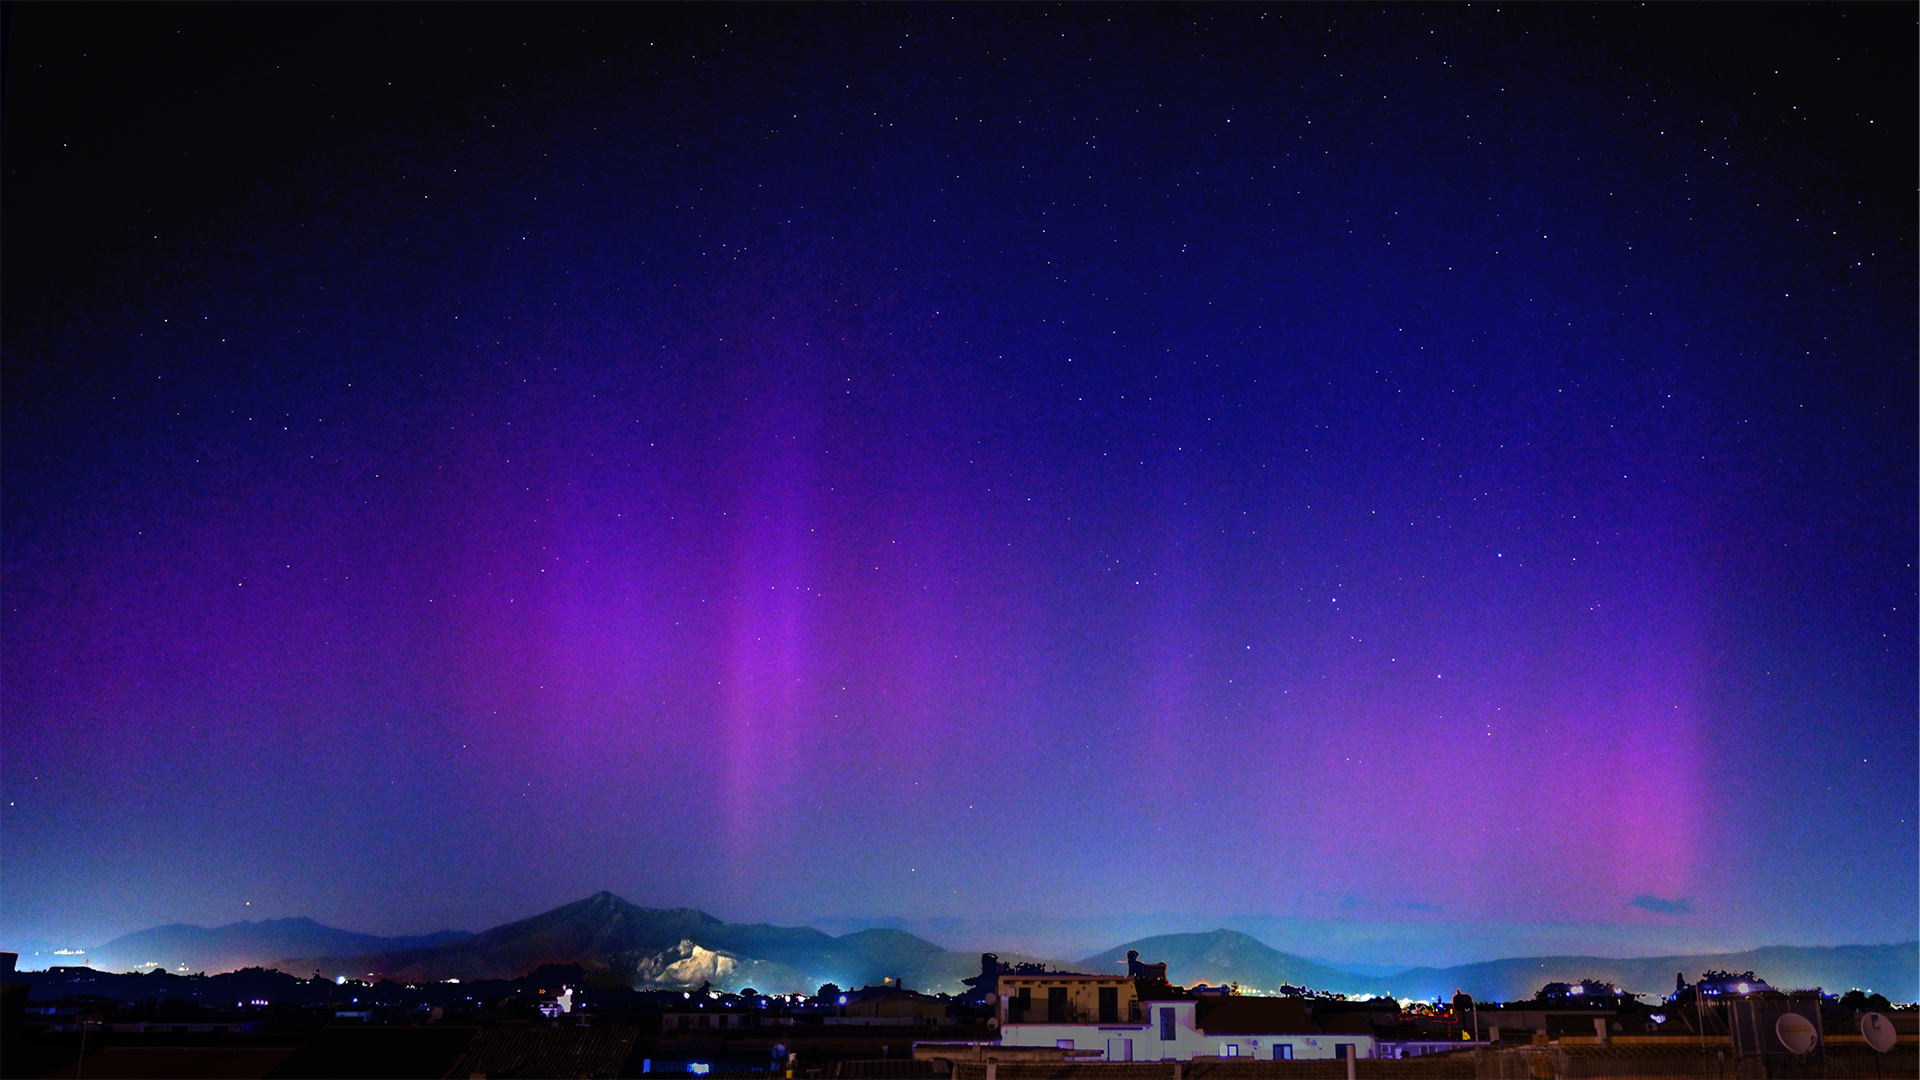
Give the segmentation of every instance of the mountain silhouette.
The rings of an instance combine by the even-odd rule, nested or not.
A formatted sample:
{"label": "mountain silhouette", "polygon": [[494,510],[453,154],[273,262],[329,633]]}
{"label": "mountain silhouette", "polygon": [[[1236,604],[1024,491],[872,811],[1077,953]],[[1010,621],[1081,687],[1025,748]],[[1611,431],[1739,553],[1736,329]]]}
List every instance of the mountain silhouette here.
{"label": "mountain silhouette", "polygon": [[182,924],[163,925],[119,937],[88,952],[89,964],[104,970],[148,970],[160,968],[176,972],[221,972],[249,966],[269,966],[288,956],[361,954],[370,952],[438,947],[471,936],[465,931],[444,931],[423,936],[385,937],[332,928],[305,916],[256,922],[244,921],[213,928]]}
{"label": "mountain silhouette", "polygon": [[978,971],[978,953],[951,953],[932,943],[899,930],[871,929],[834,937],[812,928],[728,923],[692,908],[654,909],[640,907],[606,891],[580,901],[442,945],[290,958],[278,965],[284,970],[420,981],[514,978],[544,963],[577,963],[596,981],[632,986],[691,988],[706,984],[725,991],[751,987],[766,992],[814,991],[825,982],[858,987],[895,977],[918,989],[960,989],[960,979]]}
{"label": "mountain silhouette", "polygon": [[676,948],[683,941],[711,940],[726,923],[692,908],[644,909],[604,890],[588,898],[442,945],[331,953],[290,959],[282,970],[318,969],[358,977],[374,975],[402,980],[428,981],[514,978],[547,963],[579,963],[592,975],[618,977],[617,972],[637,970],[643,962]]}
{"label": "mountain silhouette", "polygon": [[[813,992],[825,982],[851,988],[897,977],[912,989],[960,993],[963,979],[979,972],[978,952],[954,952],[899,929],[867,929],[836,937],[810,927],[729,923],[692,908],[649,909],[603,891],[585,899],[475,934],[452,931],[418,937],[382,937],[339,930],[305,918],[237,923],[211,929],[175,924],[129,934],[90,951],[89,960],[101,970],[227,971],[249,966],[273,967],[292,974],[427,981],[517,978],[546,964],[578,964],[594,982],[635,987]],[[1708,969],[1754,970],[1779,987],[1865,988],[1905,1001],[1920,995],[1920,942],[1816,948],[1779,946],[1734,953],[1620,959],[1578,956],[1512,958],[1445,968],[1413,968],[1390,974],[1360,975],[1275,949],[1242,932],[1217,931],[1152,936],[1114,947],[1070,966],[1083,972],[1120,974],[1127,950],[1138,950],[1147,962],[1167,962],[1169,979],[1179,985],[1239,983],[1248,992],[1272,993],[1285,984],[1343,993],[1441,999],[1462,988],[1481,1000],[1526,1000],[1546,982],[1598,978],[1646,995],[1669,992],[1676,971],[1692,980]],[[1002,953],[1008,963],[1035,959]]]}
{"label": "mountain silhouette", "polygon": [[1515,1000],[1529,998],[1546,982],[1594,978],[1643,995],[1664,995],[1673,991],[1676,972],[1694,982],[1707,970],[1754,971],[1778,989],[1819,987],[1832,994],[1855,988],[1877,990],[1896,1000],[1913,1000],[1920,992],[1920,941],[1895,944],[1822,947],[1772,946],[1735,953],[1696,954],[1624,959],[1584,956],[1563,956],[1512,958],[1445,968],[1415,968],[1371,982],[1390,985],[1397,995],[1436,999],[1459,988],[1483,1000]]}
{"label": "mountain silhouette", "polygon": [[1215,985],[1238,983],[1248,992],[1272,993],[1285,984],[1342,992],[1360,992],[1380,982],[1274,949],[1250,935],[1220,928],[1211,932],[1158,935],[1123,944],[1078,962],[1078,970],[1099,974],[1125,973],[1125,955],[1130,949],[1139,951],[1144,962],[1167,962],[1169,981],[1183,985],[1205,982]]}

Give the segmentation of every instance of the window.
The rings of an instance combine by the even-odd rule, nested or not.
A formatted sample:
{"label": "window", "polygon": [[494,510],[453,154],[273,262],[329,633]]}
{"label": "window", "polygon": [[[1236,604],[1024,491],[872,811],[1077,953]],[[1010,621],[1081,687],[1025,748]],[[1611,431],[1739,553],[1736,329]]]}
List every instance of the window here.
{"label": "window", "polygon": [[1118,996],[1119,992],[1118,987],[1100,987],[1098,991],[1099,1022],[1105,1024],[1112,1024],[1119,1022]]}
{"label": "window", "polygon": [[1170,1042],[1176,1040],[1175,1021],[1175,1010],[1171,1008],[1161,1008],[1159,1012],[1160,1039],[1165,1042]]}
{"label": "window", "polygon": [[1068,1003],[1068,990],[1065,986],[1048,987],[1048,1023],[1060,1023],[1067,1021]]}
{"label": "window", "polygon": [[1353,1051],[1353,1044],[1346,1044],[1342,1043],[1335,1046],[1336,1054],[1336,1059],[1344,1060],[1354,1056]]}
{"label": "window", "polygon": [[1238,1057],[1240,1046],[1236,1043],[1228,1043],[1222,1045],[1222,1057]]}
{"label": "window", "polygon": [[1060,1039],[1056,1041],[1056,1048],[1063,1050],[1070,1050],[1074,1049],[1074,1039]]}
{"label": "window", "polygon": [[1013,1009],[1012,1022],[1017,1023],[1024,1022],[1027,1014],[1032,1006],[1031,986],[1022,986],[1018,990]]}
{"label": "window", "polygon": [[1293,1046],[1289,1044],[1277,1043],[1272,1046],[1274,1060],[1292,1060],[1293,1056]]}

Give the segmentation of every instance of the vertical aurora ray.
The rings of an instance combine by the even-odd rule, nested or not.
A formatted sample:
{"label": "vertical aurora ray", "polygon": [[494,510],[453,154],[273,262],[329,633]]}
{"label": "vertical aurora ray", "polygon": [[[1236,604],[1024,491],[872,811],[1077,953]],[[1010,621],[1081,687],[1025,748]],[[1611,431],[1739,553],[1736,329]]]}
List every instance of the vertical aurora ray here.
{"label": "vertical aurora ray", "polygon": [[9,67],[0,530],[0,932],[59,922],[84,937],[158,922],[304,914],[367,931],[486,925],[601,889],[732,918],[1083,919],[1104,926],[1166,912],[1374,927],[1453,927],[1491,951],[1565,932],[1646,949],[1911,936],[1917,851],[1848,852],[1831,831],[1908,835],[1916,818],[1912,86],[1899,9],[1767,9],[1738,42],[1701,34],[1679,8],[828,9],[572,11],[536,28],[499,11],[365,23],[330,11],[139,9],[103,25],[87,8],[15,9]]}
{"label": "vertical aurora ray", "polygon": [[817,478],[812,467],[813,424],[791,414],[792,403],[769,403],[769,414],[742,436],[742,497],[735,503],[731,563],[726,675],[722,695],[722,813],[727,823],[727,855],[744,875],[761,859],[761,844],[784,831],[789,793],[806,771],[801,751],[816,739],[834,734],[820,725],[816,714],[823,700],[817,680],[824,654],[818,643],[818,574],[812,550],[816,534],[809,505]]}

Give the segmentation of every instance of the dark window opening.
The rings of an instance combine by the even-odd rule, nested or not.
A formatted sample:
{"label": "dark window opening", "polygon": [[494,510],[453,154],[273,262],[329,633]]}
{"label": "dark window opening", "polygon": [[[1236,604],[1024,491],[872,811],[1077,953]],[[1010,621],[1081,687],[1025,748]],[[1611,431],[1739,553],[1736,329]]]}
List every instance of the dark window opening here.
{"label": "dark window opening", "polygon": [[1118,996],[1119,992],[1117,987],[1101,987],[1098,991],[1099,1022],[1107,1024],[1118,1023],[1119,1017]]}

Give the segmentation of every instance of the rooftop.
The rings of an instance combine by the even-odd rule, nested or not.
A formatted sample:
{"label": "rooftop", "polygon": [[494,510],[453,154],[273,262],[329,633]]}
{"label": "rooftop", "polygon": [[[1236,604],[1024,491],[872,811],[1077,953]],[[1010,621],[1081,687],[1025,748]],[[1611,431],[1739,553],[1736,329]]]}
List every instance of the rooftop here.
{"label": "rooftop", "polygon": [[1294,1034],[1317,1035],[1322,1033],[1306,1003],[1298,998],[1265,998],[1236,996],[1202,1000],[1196,1008],[1195,1025],[1208,1035],[1277,1035]]}

